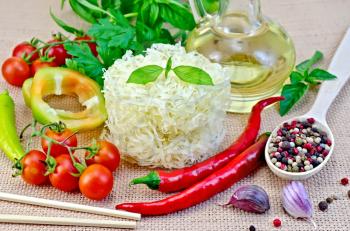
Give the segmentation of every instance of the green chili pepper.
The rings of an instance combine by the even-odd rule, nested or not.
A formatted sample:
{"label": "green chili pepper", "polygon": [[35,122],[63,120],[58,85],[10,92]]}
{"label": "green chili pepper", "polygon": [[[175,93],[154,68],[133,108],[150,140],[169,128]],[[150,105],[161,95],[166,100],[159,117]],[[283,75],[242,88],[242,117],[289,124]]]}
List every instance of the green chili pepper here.
{"label": "green chili pepper", "polygon": [[25,152],[21,145],[19,138],[17,134],[15,123],[15,113],[14,106],[15,108],[14,102],[7,90],[0,94],[0,148],[7,156],[13,162],[20,159],[25,153]]}

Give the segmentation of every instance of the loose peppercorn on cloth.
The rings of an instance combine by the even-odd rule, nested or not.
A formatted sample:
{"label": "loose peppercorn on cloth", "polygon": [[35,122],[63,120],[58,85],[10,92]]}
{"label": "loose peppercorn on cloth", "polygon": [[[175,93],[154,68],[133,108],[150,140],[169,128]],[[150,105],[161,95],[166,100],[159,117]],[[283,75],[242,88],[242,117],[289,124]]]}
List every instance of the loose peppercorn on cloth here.
{"label": "loose peppercorn on cloth", "polygon": [[[249,230],[249,225],[254,225],[257,230],[277,230],[272,224],[273,218],[280,217],[283,225],[278,230],[313,230],[312,225],[304,221],[291,218],[282,210],[280,197],[282,187],[289,182],[277,178],[265,165],[250,176],[239,182],[226,191],[201,204],[180,212],[165,216],[144,218],[138,224],[137,230],[203,230]],[[350,0],[283,0],[262,0],[264,14],[279,21],[289,33],[294,41],[297,53],[297,63],[311,56],[317,49],[323,51],[326,56],[322,67],[327,67],[336,48],[350,23]],[[350,177],[350,154],[348,150],[350,143],[350,121],[349,117],[350,107],[350,83],[348,83],[340,94],[328,113],[329,124],[335,135],[335,152],[330,161],[321,172],[304,183],[310,194],[315,212],[314,219],[320,230],[350,230],[350,199],[347,195],[350,186],[342,186],[340,182],[341,178],[346,176]],[[0,4],[0,63],[11,55],[12,48],[21,41],[28,40],[34,36],[43,39],[49,39],[50,32],[55,32],[59,29],[50,18],[49,13],[50,5],[57,16],[78,27],[88,28],[85,24],[66,7],[62,12],[59,7],[59,1],[49,0],[24,1],[18,0],[6,1],[2,0]],[[146,174],[148,169],[135,166],[123,162],[118,171],[114,174],[115,180],[113,191],[105,200],[97,202],[85,198],[79,193],[65,193],[48,186],[38,187],[27,185],[19,178],[12,178],[11,162],[0,151],[0,191],[44,198],[104,207],[109,208],[114,208],[115,204],[128,201],[149,201],[163,198],[167,195],[149,189],[140,185],[129,188],[128,183],[132,178]],[[260,215],[247,213],[236,209],[219,206],[227,202],[235,189],[243,184],[256,184],[263,187],[270,196],[271,208],[267,213]],[[108,218],[80,213],[0,201],[0,214],[18,214],[44,216]],[[263,115],[263,122],[261,131],[271,131],[277,124],[290,117],[305,113],[311,106],[315,98],[316,90],[311,90],[306,96],[291,112],[286,118],[281,118],[274,107],[267,109]],[[1,78],[0,83],[0,91],[8,88],[16,104],[16,119],[18,131],[32,120],[31,113],[23,101],[20,89],[9,85]],[[102,228],[68,227],[40,225],[30,225],[0,224],[0,231],[29,230],[33,231],[104,230],[112,230]],[[226,121],[227,131],[225,140],[222,145],[224,149],[244,128],[248,115],[229,114]],[[328,211],[322,212],[317,208],[317,204],[333,194],[340,198],[329,205]],[[77,105],[71,100],[62,100],[55,98],[50,100],[56,107],[77,109]],[[100,135],[100,131],[79,134],[79,144],[88,144],[91,139]],[[38,140],[34,147],[39,148]]]}

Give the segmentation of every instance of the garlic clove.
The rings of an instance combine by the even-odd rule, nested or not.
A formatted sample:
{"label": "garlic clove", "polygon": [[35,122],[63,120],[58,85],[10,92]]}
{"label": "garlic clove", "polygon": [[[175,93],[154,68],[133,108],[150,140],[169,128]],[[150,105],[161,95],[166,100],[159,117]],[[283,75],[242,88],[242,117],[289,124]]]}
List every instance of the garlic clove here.
{"label": "garlic clove", "polygon": [[230,200],[229,204],[233,205],[235,207],[243,210],[248,212],[257,213],[263,213],[271,208],[270,207],[269,199],[268,195],[264,189],[256,185],[248,185],[246,186],[242,186],[236,190]]}
{"label": "garlic clove", "polygon": [[310,219],[312,216],[313,212],[312,205],[307,192],[304,186],[301,182],[294,181],[284,187],[282,194],[282,202],[283,206],[287,213],[296,218],[303,218]]}

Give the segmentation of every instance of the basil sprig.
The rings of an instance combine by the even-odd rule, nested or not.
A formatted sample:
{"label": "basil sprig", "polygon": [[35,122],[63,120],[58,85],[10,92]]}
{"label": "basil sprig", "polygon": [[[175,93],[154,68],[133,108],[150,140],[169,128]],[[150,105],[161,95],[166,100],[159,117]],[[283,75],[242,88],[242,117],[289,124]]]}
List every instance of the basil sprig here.
{"label": "basil sprig", "polygon": [[282,95],[286,99],[280,102],[280,115],[283,116],[287,114],[291,109],[305,94],[310,86],[320,85],[323,81],[336,79],[336,76],[322,69],[317,68],[313,68],[313,66],[323,59],[323,55],[320,51],[316,51],[313,56],[309,59],[302,62],[296,66],[296,70],[290,74],[290,80],[291,84],[285,84],[282,90]]}
{"label": "basil sprig", "polygon": [[127,83],[143,84],[144,85],[148,83],[153,82],[160,76],[163,71],[165,71],[165,78],[167,78],[170,71],[173,71],[178,78],[185,82],[193,84],[202,85],[214,85],[211,76],[201,68],[190,66],[181,65],[174,68],[172,68],[172,61],[171,56],[168,60],[165,68],[157,65],[149,65],[141,67],[133,71],[129,77]]}

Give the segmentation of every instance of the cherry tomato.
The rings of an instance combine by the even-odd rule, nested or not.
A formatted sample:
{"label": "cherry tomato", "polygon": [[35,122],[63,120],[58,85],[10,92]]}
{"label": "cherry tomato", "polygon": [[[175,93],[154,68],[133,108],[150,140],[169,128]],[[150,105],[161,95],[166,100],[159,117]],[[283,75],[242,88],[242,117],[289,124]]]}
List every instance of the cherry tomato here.
{"label": "cherry tomato", "polygon": [[[98,55],[97,48],[96,50],[97,46],[95,42],[90,42],[88,43],[87,43],[91,51],[94,55],[95,56],[97,57]],[[88,36],[86,35],[81,37],[77,37],[73,40],[78,41],[88,41],[92,39]]]}
{"label": "cherry tomato", "polygon": [[[119,151],[115,145],[107,141],[98,141],[99,150],[98,151],[91,159],[87,159],[86,161],[87,165],[98,164],[100,164],[106,167],[113,172],[114,171],[118,168],[120,161],[120,155]],[[86,157],[90,155],[91,154],[88,150],[85,154]]]}
{"label": "cherry tomato", "polygon": [[77,169],[74,166],[69,154],[64,154],[55,158],[56,162],[56,166],[54,172],[49,175],[49,179],[52,185],[53,186],[58,189],[67,192],[76,191],[79,187],[79,178],[72,175],[72,173],[78,173]]}
{"label": "cherry tomato", "polygon": [[[65,59],[71,57],[67,52],[64,47],[63,44],[59,44],[59,45],[54,46],[49,49],[47,55],[48,53],[48,57],[54,57],[53,63],[54,62],[55,62],[57,66],[61,66],[65,64]],[[60,40],[55,40],[57,39],[47,42],[50,43],[60,42]],[[47,49],[44,49],[43,52],[45,55]]]}
{"label": "cherry tomato", "polygon": [[31,73],[33,77],[37,71],[42,68],[47,67],[56,67],[57,65],[56,63],[52,61],[50,62],[46,62],[39,59],[38,59],[34,61],[31,66]]}
{"label": "cherry tomato", "polygon": [[[76,147],[78,142],[77,141],[77,136],[69,129],[65,128],[63,131],[59,132],[52,130],[49,128],[45,130],[45,135],[59,142],[63,142],[64,140],[64,144],[70,147]],[[58,144],[54,144],[54,142],[51,146],[50,156],[56,157],[62,154],[66,154],[69,153],[67,148],[65,146]],[[41,141],[42,148],[46,154],[48,151],[48,146],[49,142],[46,139],[42,138]]]}
{"label": "cherry tomato", "polygon": [[31,150],[21,161],[21,163],[23,167],[21,176],[24,181],[30,184],[36,185],[40,185],[44,184],[48,182],[48,176],[45,176],[46,170],[46,163],[45,165],[46,156],[43,152],[36,150]]}
{"label": "cherry tomato", "polygon": [[[23,42],[19,44],[13,49],[12,56],[16,57],[23,58],[23,56],[26,56],[30,54],[36,50],[36,47],[27,42]],[[37,59],[39,58],[39,52],[34,52],[29,61],[32,62]]]}
{"label": "cherry tomato", "polygon": [[94,200],[100,200],[104,198],[109,195],[109,194],[112,190],[113,186],[113,177],[112,173],[109,169],[102,165],[98,164],[95,164],[88,166],[84,171],[80,177],[79,182],[79,188],[82,194],[88,198]]}
{"label": "cherry tomato", "polygon": [[5,80],[12,85],[18,86],[21,87],[26,79],[30,78],[31,76],[30,68],[28,64],[21,58],[17,57],[11,57],[7,59],[6,59],[4,63],[2,65],[2,74]]}

